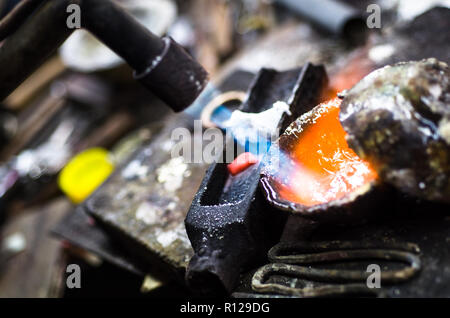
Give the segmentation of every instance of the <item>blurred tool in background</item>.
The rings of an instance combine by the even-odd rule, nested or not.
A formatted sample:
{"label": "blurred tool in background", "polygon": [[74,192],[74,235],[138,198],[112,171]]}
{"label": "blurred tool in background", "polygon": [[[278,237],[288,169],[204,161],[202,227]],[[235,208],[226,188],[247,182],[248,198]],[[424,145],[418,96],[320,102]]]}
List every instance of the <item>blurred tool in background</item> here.
{"label": "blurred tool in background", "polygon": [[[180,111],[189,106],[201,92],[207,83],[208,76],[205,70],[187,54],[183,48],[170,38],[161,38],[151,32],[134,19],[131,15],[113,1],[107,0],[83,0],[82,2],[69,0],[51,0],[46,2],[17,29],[9,30],[8,38],[0,48],[0,66],[4,65],[4,70],[0,75],[0,96],[3,100],[13,91],[32,73],[73,33],[74,29],[67,28],[66,21],[67,17],[66,8],[71,4],[78,4],[83,13],[83,27],[88,30],[125,60],[134,70],[134,77],[176,111]],[[13,10],[11,20],[24,19]],[[31,51],[31,45],[40,49]]]}
{"label": "blurred tool in background", "polygon": [[[84,72],[97,72],[120,67],[126,62],[91,34],[85,30],[79,30],[71,35],[61,47],[59,50],[60,55],[65,65],[73,70]],[[159,36],[163,36],[174,21],[177,15],[177,8],[174,2],[169,0],[123,0],[118,2],[138,21],[149,30]]]}
{"label": "blurred tool in background", "polygon": [[359,44],[364,42],[367,34],[367,28],[363,13],[345,3],[333,0],[276,0],[276,2],[284,6],[315,24],[334,35],[339,35],[350,42]]}
{"label": "blurred tool in background", "polygon": [[20,186],[20,191],[28,201],[42,193],[45,185],[50,182],[73,155],[79,151],[78,147],[89,134],[96,130],[98,124],[108,116],[111,109],[109,87],[102,82],[81,76],[70,76],[65,79],[55,82],[46,96],[38,103],[28,110],[30,115],[22,125],[21,129],[9,145],[2,149],[1,156],[6,162],[1,168],[7,178],[3,179],[2,185],[3,189],[0,197],[11,196]]}

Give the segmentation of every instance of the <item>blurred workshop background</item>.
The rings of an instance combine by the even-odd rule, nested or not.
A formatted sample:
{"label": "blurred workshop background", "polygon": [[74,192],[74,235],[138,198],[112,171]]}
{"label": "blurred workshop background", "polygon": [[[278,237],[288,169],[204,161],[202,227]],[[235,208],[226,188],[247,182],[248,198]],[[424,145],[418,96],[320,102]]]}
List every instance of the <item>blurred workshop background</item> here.
{"label": "blurred workshop background", "polygon": [[[61,222],[76,211],[76,206],[85,200],[114,170],[128,162],[132,156],[157,135],[174,112],[133,78],[133,70],[119,57],[88,32],[80,29],[72,34],[59,50],[0,104],[0,297],[69,297],[130,296],[141,297],[190,295],[188,291],[173,282],[156,279],[136,262],[124,262],[110,253],[96,247],[88,248],[92,242],[110,244],[105,234],[98,231],[89,243],[71,241],[70,227],[62,228]],[[353,64],[345,76],[365,68],[368,60],[358,63],[358,57],[369,55],[373,64],[382,65],[404,59],[400,54],[394,55],[395,50],[409,52],[409,59],[433,56],[449,63],[449,33],[423,27],[432,18],[425,14],[438,15],[439,30],[449,30],[448,9],[441,15],[432,10],[437,6],[449,6],[448,1],[362,0],[341,0],[366,15],[367,4],[375,2],[382,8],[382,28],[373,32],[364,43],[349,43],[340,30],[325,29],[311,22],[278,0],[116,0],[144,25],[159,36],[168,35],[184,47],[209,73],[213,83],[217,83],[238,69],[254,74],[263,66],[284,70],[309,62],[325,64],[330,75],[352,60]],[[81,289],[71,289],[66,286],[67,264],[80,264],[83,275]],[[6,16],[20,1],[15,0],[0,0],[0,17]],[[422,49],[415,57],[415,48],[408,49],[408,28],[416,29],[414,45]],[[339,88],[340,77],[331,76],[332,84]],[[442,50],[427,52],[427,46],[434,48],[444,43]],[[95,220],[85,215],[88,224],[95,225]]]}

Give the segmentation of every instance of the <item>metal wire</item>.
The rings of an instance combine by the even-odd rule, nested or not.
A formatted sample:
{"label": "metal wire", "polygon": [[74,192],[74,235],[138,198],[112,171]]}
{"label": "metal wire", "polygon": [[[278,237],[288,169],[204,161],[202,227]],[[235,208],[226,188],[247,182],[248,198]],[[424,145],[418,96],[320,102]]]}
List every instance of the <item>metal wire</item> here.
{"label": "metal wire", "polygon": [[[387,246],[369,243],[332,241],[333,242],[302,242],[293,244],[285,243],[280,243],[273,247],[268,254],[269,260],[274,263],[266,265],[257,270],[252,279],[252,287],[254,291],[262,293],[272,293],[300,297],[319,297],[334,296],[350,294],[383,296],[383,290],[369,289],[365,283],[371,273],[365,271],[333,269],[319,269],[308,266],[301,266],[293,264],[312,264],[342,261],[376,259],[402,262],[408,264],[409,266],[399,270],[382,271],[379,279],[386,285],[404,282],[416,275],[421,269],[421,260],[416,254],[421,251],[417,245],[410,243],[391,243]],[[299,288],[275,283],[266,283],[269,277],[275,275],[283,275],[313,281],[335,283],[335,285]]]}

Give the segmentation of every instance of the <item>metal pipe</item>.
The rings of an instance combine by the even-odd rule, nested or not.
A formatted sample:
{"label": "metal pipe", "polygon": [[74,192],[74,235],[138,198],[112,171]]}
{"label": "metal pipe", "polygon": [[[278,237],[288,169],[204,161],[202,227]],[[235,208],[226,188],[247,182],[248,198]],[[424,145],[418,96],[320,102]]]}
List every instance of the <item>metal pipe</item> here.
{"label": "metal pipe", "polygon": [[189,106],[196,98],[207,84],[208,76],[206,71],[195,61],[175,42],[168,38],[159,38],[139,23],[128,13],[113,1],[109,0],[49,0],[37,13],[27,20],[23,26],[8,38],[0,49],[0,100],[4,99],[50,56],[67,38],[74,31],[67,27],[67,7],[71,4],[78,4],[81,9],[82,26],[92,33],[125,60],[135,71],[135,76],[145,86],[169,105],[175,111],[180,111]]}
{"label": "metal pipe", "polygon": [[4,43],[0,48],[0,100],[4,99],[47,59],[67,38],[74,31],[66,27],[66,6],[73,1],[67,0],[60,0],[58,1],[49,1],[32,17],[25,22],[14,34],[7,38]]}
{"label": "metal pipe", "polygon": [[43,0],[23,0],[15,6],[0,22],[0,41],[4,39],[8,36],[15,32],[20,26],[32,13],[35,9],[43,3]]}
{"label": "metal pipe", "polygon": [[89,31],[121,57],[134,69],[138,72],[142,72],[150,65],[152,60],[163,52],[165,47],[165,42],[159,37],[151,32],[136,20],[127,12],[112,1],[98,0],[82,0],[82,26]]}
{"label": "metal pipe", "polygon": [[327,31],[342,36],[349,41],[361,43],[365,38],[367,29],[365,21],[362,14],[354,8],[344,3],[332,0],[276,0],[276,1],[316,24]]}

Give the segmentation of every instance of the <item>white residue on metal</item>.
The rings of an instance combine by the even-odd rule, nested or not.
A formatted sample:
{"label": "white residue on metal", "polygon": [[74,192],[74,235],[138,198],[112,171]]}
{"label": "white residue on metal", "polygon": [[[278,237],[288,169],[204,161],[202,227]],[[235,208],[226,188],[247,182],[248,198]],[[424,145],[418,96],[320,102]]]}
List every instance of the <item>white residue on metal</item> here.
{"label": "white residue on metal", "polygon": [[190,82],[193,82],[196,87],[197,91],[200,91],[202,88],[203,87],[201,82],[198,80],[196,78],[195,74],[191,71],[187,71],[187,73],[186,74],[190,77],[188,77]]}
{"label": "white residue on metal", "polygon": [[158,233],[156,235],[156,240],[165,248],[171,245],[172,244],[177,240],[179,240],[185,244],[185,245],[190,246],[190,242],[187,236],[184,224],[180,223],[175,229],[167,231],[162,231],[162,230]]}
{"label": "white residue on metal", "polygon": [[382,44],[384,45],[379,45],[374,47],[369,50],[369,58],[373,61],[377,63],[379,63],[383,61],[391,56],[395,53],[395,47],[390,44]]}
{"label": "white residue on metal", "polygon": [[136,217],[137,219],[142,221],[147,224],[150,225],[157,223],[159,219],[159,216],[163,214],[163,212],[162,208],[149,202],[144,202],[142,203],[141,203],[136,211]]}
{"label": "white residue on metal", "polygon": [[224,128],[231,129],[234,136],[237,140],[245,140],[249,138],[249,133],[254,133],[258,136],[270,139],[272,136],[277,135],[278,124],[284,113],[291,115],[289,105],[284,102],[276,101],[270,109],[259,113],[248,113],[238,110],[234,111],[229,119],[223,123]]}
{"label": "white residue on metal", "polygon": [[156,238],[159,243],[164,247],[168,247],[170,245],[177,239],[177,235],[173,231],[169,231],[167,232],[163,232],[158,235],[157,236]]}
{"label": "white residue on metal", "polygon": [[437,84],[433,85],[430,85],[429,87],[429,91],[434,98],[439,100],[439,99],[442,94],[442,90],[441,85]]}
{"label": "white residue on metal", "polygon": [[201,85],[200,81],[196,80],[195,83],[197,90],[198,91],[200,91],[202,89],[202,85]]}
{"label": "white residue on metal", "polygon": [[175,209],[177,205],[176,206],[176,202],[172,202],[174,201],[170,202],[167,206],[167,209],[172,211],[173,210]]}
{"label": "white residue on metal", "polygon": [[17,232],[5,238],[5,239],[2,245],[2,250],[6,250],[6,251],[14,253],[18,253],[26,249],[26,240],[23,234],[18,232]]}
{"label": "white residue on metal", "polygon": [[119,200],[125,199],[128,194],[130,193],[128,189],[126,187],[121,189],[120,189],[118,193],[116,194],[116,198]]}
{"label": "white residue on metal", "polygon": [[162,59],[162,57],[161,56],[157,56],[157,58],[156,56],[152,62],[151,68],[153,69],[159,64]]}
{"label": "white residue on metal", "polygon": [[160,144],[161,149],[167,152],[170,152],[175,143],[170,139],[169,139],[165,141]]}
{"label": "white residue on metal", "polygon": [[139,160],[133,160],[128,164],[122,172],[122,177],[126,179],[131,179],[135,177],[142,177],[146,176],[149,170],[149,167],[141,164],[143,163]]}
{"label": "white residue on metal", "polygon": [[157,172],[157,178],[158,182],[163,183],[164,189],[170,192],[174,192],[178,190],[182,185],[184,179],[190,172],[188,169],[188,165],[185,163],[183,157],[179,156],[181,157],[176,157],[171,159],[157,169],[156,174]]}
{"label": "white residue on metal", "polygon": [[443,118],[439,123],[438,131],[440,136],[444,139],[447,144],[450,145],[450,118]]}
{"label": "white residue on metal", "polygon": [[47,141],[38,146],[37,148],[25,150],[18,155],[15,163],[15,167],[21,176],[27,175],[33,178],[37,178],[43,174],[57,173],[65,165],[72,155],[71,137],[75,130],[76,124],[73,120],[65,120],[60,123],[57,128],[52,134]]}

